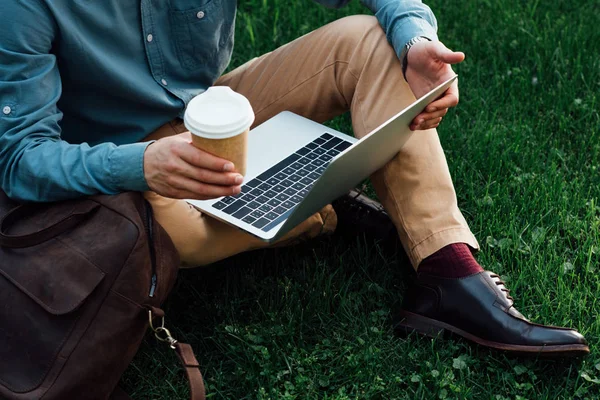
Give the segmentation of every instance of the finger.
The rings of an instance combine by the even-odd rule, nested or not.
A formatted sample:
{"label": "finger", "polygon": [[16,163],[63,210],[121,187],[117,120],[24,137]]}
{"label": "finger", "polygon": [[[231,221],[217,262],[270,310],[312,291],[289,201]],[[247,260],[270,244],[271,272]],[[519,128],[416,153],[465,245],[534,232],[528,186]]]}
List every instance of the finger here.
{"label": "finger", "polygon": [[435,56],[441,61],[450,64],[456,64],[462,62],[465,58],[465,54],[462,52],[456,52],[452,51],[446,47],[443,43],[437,42],[438,44],[435,49]]}
{"label": "finger", "polygon": [[215,171],[225,171],[227,172],[232,171],[236,168],[233,163],[229,161],[206,152],[195,147],[190,143],[181,141],[177,145],[177,149],[175,150],[182,160],[195,167]]}
{"label": "finger", "polygon": [[420,114],[416,117],[415,118],[412,123],[416,125],[418,125],[424,122],[424,121],[442,117],[446,115],[449,109],[445,108],[438,111],[432,112],[424,112]]}
{"label": "finger", "polygon": [[451,93],[447,91],[444,96],[438,99],[431,103],[426,107],[425,111],[431,113],[439,110],[446,109],[453,107],[457,105],[459,101],[457,93]]}
{"label": "finger", "polygon": [[442,119],[443,118],[436,118],[438,119],[429,120],[421,124],[418,129],[422,130],[431,129],[438,126]]}
{"label": "finger", "polygon": [[189,178],[199,182],[224,186],[237,186],[243,183],[243,177],[241,174],[233,172],[218,172],[207,169],[195,167],[182,161],[183,166],[179,173]]}
{"label": "finger", "polygon": [[242,191],[240,186],[230,186],[214,185],[196,181],[183,176],[172,175],[165,178],[165,183],[180,193],[192,194],[192,198],[199,198],[208,199],[238,194]]}
{"label": "finger", "polygon": [[437,118],[435,119],[426,121],[420,124],[414,124],[410,126],[410,129],[414,131],[415,130],[424,130],[433,128],[438,126],[442,119],[443,118]]}

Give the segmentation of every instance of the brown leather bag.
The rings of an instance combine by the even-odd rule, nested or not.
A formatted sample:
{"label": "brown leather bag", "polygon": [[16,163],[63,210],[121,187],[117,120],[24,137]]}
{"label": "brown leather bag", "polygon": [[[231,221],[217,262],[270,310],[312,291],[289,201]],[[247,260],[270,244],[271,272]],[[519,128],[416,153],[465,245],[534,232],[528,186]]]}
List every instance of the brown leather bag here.
{"label": "brown leather bag", "polygon": [[[115,196],[97,196],[84,199],[43,205],[16,205],[0,190],[0,398],[57,400],[80,399],[108,399],[116,391],[119,379],[137,351],[148,326],[152,325],[157,337],[176,350],[190,381],[192,399],[204,399],[204,387],[198,364],[189,345],[177,343],[164,326],[164,313],[159,308],[174,285],[179,264],[178,255],[168,235],[153,218],[151,208],[139,193],[127,193]],[[121,391],[113,397],[123,396]]]}

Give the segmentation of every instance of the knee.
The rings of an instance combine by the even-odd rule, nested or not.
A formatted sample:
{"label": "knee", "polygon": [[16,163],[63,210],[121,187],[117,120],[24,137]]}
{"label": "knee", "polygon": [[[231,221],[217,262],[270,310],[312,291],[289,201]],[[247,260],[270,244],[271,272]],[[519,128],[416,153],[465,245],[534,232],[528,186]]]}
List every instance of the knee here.
{"label": "knee", "polygon": [[387,40],[384,32],[377,20],[374,16],[364,15],[355,15],[351,16],[345,17],[335,22],[338,26],[337,26],[339,38],[347,42],[353,46],[357,46],[366,40],[375,41]]}

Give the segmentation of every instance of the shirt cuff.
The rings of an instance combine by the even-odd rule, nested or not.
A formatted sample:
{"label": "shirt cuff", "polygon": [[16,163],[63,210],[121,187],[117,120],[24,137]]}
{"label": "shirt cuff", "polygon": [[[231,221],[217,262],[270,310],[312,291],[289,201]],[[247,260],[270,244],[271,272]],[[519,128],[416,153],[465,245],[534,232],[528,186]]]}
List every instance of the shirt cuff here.
{"label": "shirt cuff", "polygon": [[391,34],[389,39],[398,57],[400,56],[405,45],[413,38],[422,36],[434,41],[438,40],[436,29],[425,19],[417,17],[407,17],[403,19],[401,24],[397,25]]}
{"label": "shirt cuff", "polygon": [[144,162],[144,155],[146,148],[153,142],[138,143],[116,146],[109,157],[109,165],[111,181],[117,192],[128,191],[148,191],[149,187],[145,179],[143,166]]}

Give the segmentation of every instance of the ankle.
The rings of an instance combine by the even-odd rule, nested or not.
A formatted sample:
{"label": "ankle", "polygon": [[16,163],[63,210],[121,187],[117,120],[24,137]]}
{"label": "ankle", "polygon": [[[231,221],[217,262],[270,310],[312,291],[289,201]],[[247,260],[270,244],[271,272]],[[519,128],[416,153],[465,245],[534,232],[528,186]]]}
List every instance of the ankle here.
{"label": "ankle", "polygon": [[437,276],[447,278],[460,278],[475,274],[484,270],[477,262],[473,256],[469,246],[463,243],[454,243],[444,247],[422,261],[417,270],[418,274],[424,274],[432,276]]}

